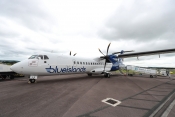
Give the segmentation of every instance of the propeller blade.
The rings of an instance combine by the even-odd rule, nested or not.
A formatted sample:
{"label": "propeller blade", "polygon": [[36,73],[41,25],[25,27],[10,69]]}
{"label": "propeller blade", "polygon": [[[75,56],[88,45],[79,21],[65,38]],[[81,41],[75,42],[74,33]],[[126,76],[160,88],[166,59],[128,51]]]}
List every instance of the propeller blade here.
{"label": "propeller blade", "polygon": [[70,57],[71,55],[71,50],[70,52]]}
{"label": "propeller blade", "polygon": [[78,53],[76,53],[72,56],[74,56]]}
{"label": "propeller blade", "polygon": [[106,58],[105,61],[104,70],[105,72],[106,62]]}
{"label": "propeller blade", "polygon": [[100,49],[99,48],[100,54],[101,52],[104,56],[99,57],[105,59],[104,70],[105,71],[107,60],[109,56],[108,55],[109,48],[111,43],[110,42],[107,48],[107,51],[106,56],[102,53]]}
{"label": "propeller blade", "polygon": [[107,48],[107,52],[106,55],[108,55],[108,51],[111,43],[110,42]]}
{"label": "propeller blade", "polygon": [[98,48],[100,52],[101,53],[105,56],[101,51],[99,48]]}

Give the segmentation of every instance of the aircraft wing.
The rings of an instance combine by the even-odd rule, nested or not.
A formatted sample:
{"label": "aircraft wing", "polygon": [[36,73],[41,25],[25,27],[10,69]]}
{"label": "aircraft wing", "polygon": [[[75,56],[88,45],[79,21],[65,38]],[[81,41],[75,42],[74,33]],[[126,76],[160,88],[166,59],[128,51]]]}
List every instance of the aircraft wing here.
{"label": "aircraft wing", "polygon": [[143,56],[154,55],[158,54],[161,55],[159,54],[171,53],[175,52],[175,48],[173,49],[166,49],[162,50],[150,51],[140,52],[134,53],[122,54],[118,55],[119,58],[123,58],[136,57]]}

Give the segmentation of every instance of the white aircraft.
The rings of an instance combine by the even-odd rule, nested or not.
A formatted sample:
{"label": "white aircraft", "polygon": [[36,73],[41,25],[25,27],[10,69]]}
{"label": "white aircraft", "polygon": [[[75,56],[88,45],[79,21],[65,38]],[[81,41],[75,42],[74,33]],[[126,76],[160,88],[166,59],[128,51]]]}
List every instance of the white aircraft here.
{"label": "white aircraft", "polygon": [[[86,73],[89,75],[87,76],[92,76],[94,74],[101,74],[105,76],[103,77],[109,78],[111,74],[111,70],[112,71],[120,70],[121,68],[125,68],[125,66],[122,61],[124,59],[122,58],[135,57],[148,55],[159,54],[160,58],[160,54],[169,53],[175,52],[175,49],[171,49],[152,51],[134,53],[124,54],[126,52],[134,52],[132,51],[127,51],[115,52],[110,55],[108,55],[108,51],[110,46],[110,43],[107,48],[107,52],[105,56],[99,48],[99,50],[104,56],[92,59],[88,59],[80,58],[75,56],[64,56],[62,55],[60,56],[52,53],[48,54],[43,54],[33,55],[29,58],[20,62],[17,63],[11,66],[11,70],[12,70],[20,74],[29,75],[29,83],[35,83],[38,76],[45,75],[54,75],[71,74],[82,73]],[[118,54],[120,55],[115,55]]]}

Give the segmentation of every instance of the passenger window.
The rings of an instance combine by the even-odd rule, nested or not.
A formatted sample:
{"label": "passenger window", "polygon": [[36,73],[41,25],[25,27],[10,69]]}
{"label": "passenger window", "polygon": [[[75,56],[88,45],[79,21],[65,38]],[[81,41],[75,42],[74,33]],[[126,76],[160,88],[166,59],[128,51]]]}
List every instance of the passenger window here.
{"label": "passenger window", "polygon": [[92,63],[91,64],[92,66]]}
{"label": "passenger window", "polygon": [[44,60],[49,59],[47,55],[44,55]]}
{"label": "passenger window", "polygon": [[86,64],[87,66],[87,61]]}
{"label": "passenger window", "polygon": [[89,61],[88,64],[89,65],[90,65]]}
{"label": "passenger window", "polygon": [[76,61],[74,61],[74,64],[76,64]]}
{"label": "passenger window", "polygon": [[76,63],[79,64],[79,62]]}
{"label": "passenger window", "polygon": [[83,62],[83,66],[85,63],[86,62]]}
{"label": "passenger window", "polygon": [[82,64],[82,62],[79,63]]}

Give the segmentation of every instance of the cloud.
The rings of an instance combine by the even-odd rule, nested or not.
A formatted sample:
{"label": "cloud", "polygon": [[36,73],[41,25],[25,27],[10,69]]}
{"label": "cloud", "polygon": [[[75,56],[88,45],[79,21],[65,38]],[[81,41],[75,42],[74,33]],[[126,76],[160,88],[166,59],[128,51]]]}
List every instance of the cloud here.
{"label": "cloud", "polygon": [[[53,25],[54,20],[52,19],[53,17],[49,14],[45,8],[44,4],[41,4],[41,1],[39,0],[21,1],[23,0],[5,0],[0,2],[0,9],[1,7],[0,14],[2,18],[2,16],[11,19],[16,22],[25,26],[31,29],[31,30],[40,31],[40,30],[43,31],[49,32],[50,28],[49,29],[50,25]],[[49,22],[51,21],[52,23]]]}
{"label": "cloud", "polygon": [[175,16],[174,11],[175,13],[174,1],[172,0],[155,0],[153,1],[149,0],[143,1],[137,0],[133,0],[133,1],[128,3],[125,0],[123,3],[116,11],[114,15],[110,18],[109,19],[105,25],[102,30],[99,31],[98,35],[104,39],[111,40],[125,40],[146,41],[151,41],[153,40],[157,41],[162,40],[166,40],[175,42],[174,40],[175,36],[174,31],[175,33]]}
{"label": "cloud", "polygon": [[[174,9],[172,0],[155,0],[157,1],[147,0],[142,1],[136,0],[131,0],[127,1],[119,0],[95,0],[91,1],[87,0],[79,0],[75,1],[67,0],[62,1],[56,0],[32,0],[28,1],[18,0],[6,0],[0,2],[0,42],[0,55],[1,59],[12,59],[21,60],[27,58],[33,54],[49,52],[53,51],[55,53],[68,55],[70,50],[74,53],[79,53],[75,56],[82,56],[90,59],[94,57],[101,56],[101,53],[99,53],[98,48],[102,50],[105,55],[108,42],[112,42],[109,53],[124,50],[146,51],[162,49],[174,48],[175,39],[174,30]],[[149,59],[152,57],[140,59],[143,60]]]}

